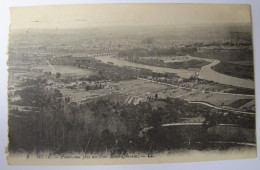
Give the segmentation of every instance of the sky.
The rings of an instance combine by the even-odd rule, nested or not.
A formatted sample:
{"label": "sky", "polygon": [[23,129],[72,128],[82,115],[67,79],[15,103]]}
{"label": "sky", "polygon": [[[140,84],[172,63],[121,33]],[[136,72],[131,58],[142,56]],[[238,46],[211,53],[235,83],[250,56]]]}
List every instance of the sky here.
{"label": "sky", "polygon": [[178,25],[201,24],[214,24],[237,23],[251,23],[251,14],[249,5],[239,5],[195,4],[89,4],[87,5],[67,5],[45,6],[15,7],[10,8],[11,24],[11,29],[31,29],[60,28],[58,29],[75,28],[101,27],[116,26],[133,26],[156,25]]}

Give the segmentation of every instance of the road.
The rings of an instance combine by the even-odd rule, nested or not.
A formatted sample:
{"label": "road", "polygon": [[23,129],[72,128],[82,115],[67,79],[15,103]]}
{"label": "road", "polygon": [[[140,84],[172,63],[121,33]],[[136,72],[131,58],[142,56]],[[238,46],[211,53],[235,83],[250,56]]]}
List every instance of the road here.
{"label": "road", "polygon": [[[198,89],[184,87],[176,85],[166,83],[160,82],[153,80],[142,78],[138,78],[138,79],[152,82],[157,83],[164,85],[171,86],[171,87],[175,87],[188,90],[193,91],[198,91]],[[206,92],[217,94],[224,94],[228,95],[241,96],[254,97],[255,95],[242,94],[232,93],[218,92],[208,91]]]}
{"label": "road", "polygon": [[[187,102],[192,103],[200,104],[213,108],[220,110],[233,111],[231,112],[243,114],[253,115],[256,113],[241,111],[220,107],[210,104],[206,102],[198,101],[187,101],[186,99]],[[138,78],[138,79],[152,82],[174,87],[185,89],[192,91],[193,90],[197,90],[198,92],[198,89],[195,89],[183,87],[175,85],[164,83],[148,79],[142,78]],[[232,95],[241,96],[247,96],[254,97],[254,95],[238,94],[229,93],[217,92],[213,92],[209,91],[209,93],[222,94]]]}
{"label": "road", "polygon": [[201,104],[212,108],[220,110],[231,111],[235,113],[242,114],[255,115],[255,113],[250,112],[240,111],[232,109],[225,108],[216,106],[205,102],[197,101],[187,101],[190,103],[197,104]]}
{"label": "road", "polygon": [[[179,123],[168,123],[160,125],[163,127],[176,126],[202,126],[203,124],[203,122],[181,122]],[[149,131],[149,130],[155,128],[151,126],[150,127],[146,127],[141,130],[140,133],[146,132]],[[230,126],[235,127],[240,125],[234,124],[218,124],[218,126]]]}

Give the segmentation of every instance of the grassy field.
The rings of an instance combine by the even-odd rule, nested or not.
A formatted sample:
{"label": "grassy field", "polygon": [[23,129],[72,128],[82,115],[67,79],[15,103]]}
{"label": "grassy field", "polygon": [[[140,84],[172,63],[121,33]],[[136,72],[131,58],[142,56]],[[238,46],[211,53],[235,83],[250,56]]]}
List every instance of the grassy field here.
{"label": "grassy field", "polygon": [[169,89],[159,92],[158,91],[158,96],[164,98],[169,97],[180,98],[185,99],[189,101],[202,101],[218,106],[222,105],[229,106],[233,103],[239,100],[247,101],[254,100],[254,97],[252,96],[234,95],[230,94],[212,93],[202,93],[197,91],[193,91],[177,88],[169,88]]}
{"label": "grassy field", "polygon": [[[248,65],[246,60],[244,64],[242,61],[238,61],[240,62],[222,62],[212,67],[212,69],[218,72],[228,75],[240,78],[250,79],[254,79],[254,69],[253,65]],[[236,63],[238,64],[235,64]]]}
{"label": "grassy field", "polygon": [[230,104],[229,106],[235,108],[239,108],[243,105],[244,105],[249,102],[253,100],[251,99],[240,99]]}
{"label": "grassy field", "polygon": [[159,59],[161,58],[155,59],[151,59],[153,58],[147,59],[144,58],[131,60],[131,62],[147,65],[161,67],[163,67],[175,69],[183,69],[196,68],[200,68],[205,65],[209,64],[210,63],[204,60],[190,59],[187,60],[184,55],[183,57],[185,58],[182,60],[174,61],[168,62],[170,61],[165,62],[164,59]]}
{"label": "grassy field", "polygon": [[61,73],[61,75],[79,76],[87,76],[95,74],[94,72],[86,69],[79,68],[75,66],[63,65],[45,65],[47,66],[35,67],[35,68],[44,70],[42,71],[44,72],[49,72],[49,70],[52,74],[56,74],[57,72]]}
{"label": "grassy field", "polygon": [[238,100],[252,100],[255,98],[252,96],[240,96],[225,94],[220,94],[212,93],[214,94],[202,93],[193,93],[185,97],[187,99],[190,101],[204,101],[217,106],[221,105],[230,106],[230,105]]}
{"label": "grassy field", "polygon": [[167,62],[166,67],[177,69],[181,69],[196,68],[200,68],[205,65],[209,64],[209,62],[202,60],[191,60],[187,61],[179,62],[174,62],[168,63]]}

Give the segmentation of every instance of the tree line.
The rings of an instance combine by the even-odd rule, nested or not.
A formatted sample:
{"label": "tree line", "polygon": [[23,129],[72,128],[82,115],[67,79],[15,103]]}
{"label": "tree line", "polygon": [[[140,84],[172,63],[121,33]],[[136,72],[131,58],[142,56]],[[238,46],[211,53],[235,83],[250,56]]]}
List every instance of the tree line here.
{"label": "tree line", "polygon": [[154,48],[150,49],[140,48],[136,48],[125,50],[120,51],[118,55],[121,57],[139,57],[156,56],[171,56],[178,55],[183,56],[191,54],[197,51],[197,49],[196,47],[188,46],[187,47],[183,47],[177,48],[179,47],[163,48]]}

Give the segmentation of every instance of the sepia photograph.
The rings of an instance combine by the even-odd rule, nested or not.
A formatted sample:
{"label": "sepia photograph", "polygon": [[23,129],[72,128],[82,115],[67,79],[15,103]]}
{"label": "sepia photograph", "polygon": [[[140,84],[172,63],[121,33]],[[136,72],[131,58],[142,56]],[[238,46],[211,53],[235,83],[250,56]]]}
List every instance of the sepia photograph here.
{"label": "sepia photograph", "polygon": [[251,11],[250,5],[244,4],[180,4],[176,3],[156,4],[92,4],[70,5],[28,6],[10,8],[10,20],[8,52],[8,133],[7,160],[9,165],[110,165],[133,164],[151,164],[226,160],[256,158],[257,154],[256,133],[256,118],[254,56]]}

